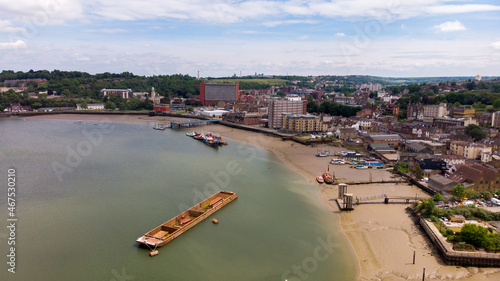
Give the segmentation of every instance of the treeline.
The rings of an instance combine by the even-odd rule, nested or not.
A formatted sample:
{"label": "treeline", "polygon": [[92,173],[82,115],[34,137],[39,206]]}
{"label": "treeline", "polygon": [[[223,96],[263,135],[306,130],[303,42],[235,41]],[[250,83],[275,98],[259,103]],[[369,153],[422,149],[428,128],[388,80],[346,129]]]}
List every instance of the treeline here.
{"label": "treeline", "polygon": [[328,114],[332,116],[339,116],[348,117],[355,116],[357,112],[361,110],[361,107],[355,107],[347,106],[337,103],[328,101],[324,101],[319,105],[314,101],[309,101],[307,104],[307,112],[312,113],[321,113]]}
{"label": "treeline", "polygon": [[4,81],[9,80],[33,78],[44,78],[49,81],[42,83],[30,82],[28,87],[24,92],[43,92],[47,91],[49,95],[55,92],[59,95],[63,95],[72,98],[92,98],[96,99],[101,98],[100,90],[104,88],[132,89],[135,92],[150,92],[153,87],[158,94],[170,97],[183,97],[188,98],[192,96],[199,95],[199,85],[200,81],[195,78],[188,75],[177,74],[173,75],[163,75],[147,77],[135,75],[129,72],[124,72],[120,74],[104,73],[92,75],[84,72],[72,71],[63,71],[55,70],[50,72],[46,70],[23,72],[4,71],[0,72],[0,86],[15,86],[13,85],[5,85]]}

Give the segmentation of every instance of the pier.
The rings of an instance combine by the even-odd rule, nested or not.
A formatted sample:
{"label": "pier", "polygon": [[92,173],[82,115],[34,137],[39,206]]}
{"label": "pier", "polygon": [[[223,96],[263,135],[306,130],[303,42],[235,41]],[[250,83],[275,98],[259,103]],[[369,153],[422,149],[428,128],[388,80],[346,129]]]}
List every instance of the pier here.
{"label": "pier", "polygon": [[354,210],[354,205],[367,204],[372,204],[381,203],[388,204],[392,201],[393,202],[400,202],[408,204],[413,202],[422,201],[428,198],[415,195],[416,196],[404,196],[381,194],[373,195],[361,197],[356,197],[351,193],[347,193],[347,184],[343,183],[338,183],[338,197],[336,200],[338,206],[340,210],[345,211],[349,211]]}
{"label": "pier", "polygon": [[174,129],[181,129],[194,127],[198,127],[208,125],[215,124],[219,122],[219,120],[213,119],[209,120],[189,120],[175,121],[171,121],[171,128]]}

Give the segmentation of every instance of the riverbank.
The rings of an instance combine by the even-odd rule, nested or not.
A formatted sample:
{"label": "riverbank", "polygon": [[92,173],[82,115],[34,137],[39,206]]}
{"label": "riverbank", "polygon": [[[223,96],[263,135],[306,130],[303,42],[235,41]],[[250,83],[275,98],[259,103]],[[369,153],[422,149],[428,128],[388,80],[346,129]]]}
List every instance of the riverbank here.
{"label": "riverbank", "polygon": [[[423,232],[413,222],[410,215],[405,212],[406,204],[387,204],[375,203],[356,206],[353,212],[339,214],[341,227],[350,242],[358,260],[359,268],[358,280],[422,280],[422,270],[426,267],[426,280],[450,279],[455,280],[500,280],[500,269],[488,269],[466,268],[445,265],[440,258]],[[316,158],[317,147],[306,146],[290,141],[283,141],[279,138],[219,125],[203,126],[203,130],[221,134],[224,139],[232,139],[267,149],[273,153],[284,163],[310,182],[314,182],[317,175],[327,170],[330,157]],[[79,120],[97,122],[102,121],[136,123],[146,123],[165,122],[181,119],[170,117],[129,116],[125,115],[112,116],[92,115],[49,115],[29,117],[25,118],[48,119]],[[405,184],[369,184],[369,185],[348,186],[348,191],[358,196],[365,196],[385,193],[389,195],[423,195],[421,191],[412,186]],[[340,181],[374,181],[391,180],[391,174],[384,170],[374,170],[370,169],[362,170],[352,169],[345,165],[329,165],[331,171],[335,172]],[[329,200],[337,198],[337,187],[324,185],[320,195],[323,202],[331,208],[332,212],[340,213],[335,203]],[[343,150],[343,148],[329,147],[331,153]],[[414,250],[416,254],[416,263],[412,263]]]}

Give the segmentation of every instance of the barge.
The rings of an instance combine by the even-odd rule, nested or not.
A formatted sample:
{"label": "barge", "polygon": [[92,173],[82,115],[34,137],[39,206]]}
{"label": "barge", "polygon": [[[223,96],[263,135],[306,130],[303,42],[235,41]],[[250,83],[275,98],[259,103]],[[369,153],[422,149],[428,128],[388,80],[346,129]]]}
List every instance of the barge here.
{"label": "barge", "polygon": [[226,191],[220,191],[166,222],[151,230],[136,240],[139,243],[151,247],[160,247],[165,245],[191,228],[238,197],[237,193]]}

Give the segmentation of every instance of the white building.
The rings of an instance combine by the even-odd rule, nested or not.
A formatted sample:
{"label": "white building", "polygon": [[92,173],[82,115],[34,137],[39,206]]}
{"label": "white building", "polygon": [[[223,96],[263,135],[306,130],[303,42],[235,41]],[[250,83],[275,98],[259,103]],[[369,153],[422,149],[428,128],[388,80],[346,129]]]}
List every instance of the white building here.
{"label": "white building", "polygon": [[89,103],[88,105],[87,103],[87,108],[83,108],[82,109],[81,104],[76,104],[77,107],[76,110],[103,110],[104,108],[104,104],[102,103]]}

